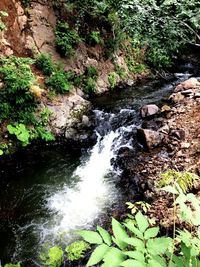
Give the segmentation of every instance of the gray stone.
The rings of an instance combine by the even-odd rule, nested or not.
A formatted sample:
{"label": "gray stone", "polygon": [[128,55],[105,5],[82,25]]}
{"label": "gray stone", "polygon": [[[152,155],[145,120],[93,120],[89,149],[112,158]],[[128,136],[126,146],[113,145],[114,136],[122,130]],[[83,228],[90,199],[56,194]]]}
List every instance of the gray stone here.
{"label": "gray stone", "polygon": [[137,136],[140,143],[145,147],[149,149],[159,146],[162,142],[164,138],[164,134],[163,134],[159,132],[147,129],[143,129],[141,128],[137,130]]}
{"label": "gray stone", "polygon": [[142,118],[143,118],[157,114],[159,110],[158,106],[157,106],[154,104],[149,104],[151,105],[146,105],[142,107],[140,113],[141,111],[141,114]]}

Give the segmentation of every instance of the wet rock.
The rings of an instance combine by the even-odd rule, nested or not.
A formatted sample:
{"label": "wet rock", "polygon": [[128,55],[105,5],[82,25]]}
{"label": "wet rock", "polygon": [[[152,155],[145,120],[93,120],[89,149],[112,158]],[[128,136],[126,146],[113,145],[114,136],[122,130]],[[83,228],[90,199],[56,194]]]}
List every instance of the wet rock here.
{"label": "wet rock", "polygon": [[85,126],[90,126],[90,122],[88,116],[84,115],[82,117],[82,124]]}
{"label": "wet rock", "polygon": [[140,128],[140,129],[137,130],[137,136],[138,140],[145,148],[150,149],[158,146],[161,145],[162,142],[164,138],[164,134],[161,133],[156,131],[145,129]]}
{"label": "wet rock", "polygon": [[184,100],[184,95],[180,94],[182,93],[180,92],[176,93],[172,93],[174,94],[170,95],[169,100],[171,100],[176,103],[177,102],[182,102],[180,101]]}
{"label": "wet rock", "polygon": [[192,145],[190,143],[186,142],[182,142],[181,144],[181,148],[186,149],[187,149]]}
{"label": "wet rock", "polygon": [[171,107],[167,105],[163,105],[161,109],[161,112],[170,112],[171,111]]}
{"label": "wet rock", "polygon": [[153,115],[157,114],[159,110],[158,106],[157,106],[154,104],[149,104],[151,105],[146,105],[142,107],[140,111],[141,113],[142,118],[148,117]]}
{"label": "wet rock", "polygon": [[167,123],[166,125],[165,125],[162,127],[158,129],[158,131],[164,134],[168,134],[170,130],[169,126],[168,125]]}
{"label": "wet rock", "polygon": [[200,91],[198,91],[194,93],[194,98],[197,99],[195,98],[200,98]]}
{"label": "wet rock", "polygon": [[177,138],[179,140],[185,140],[185,131],[181,129],[177,130],[173,130],[170,132],[170,136]]}
{"label": "wet rock", "polygon": [[189,89],[194,89],[200,87],[200,82],[195,78],[191,78],[181,83],[175,88],[174,92],[177,92]]}
{"label": "wet rock", "polygon": [[194,91],[192,89],[188,89],[188,90],[181,91],[181,94],[186,96],[190,96],[194,94]]}

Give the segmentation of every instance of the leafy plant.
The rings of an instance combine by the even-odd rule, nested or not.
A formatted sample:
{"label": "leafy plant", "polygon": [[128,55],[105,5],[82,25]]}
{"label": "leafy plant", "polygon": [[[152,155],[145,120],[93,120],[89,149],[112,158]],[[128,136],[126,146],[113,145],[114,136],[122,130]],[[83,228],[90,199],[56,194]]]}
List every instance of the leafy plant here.
{"label": "leafy plant", "polygon": [[89,77],[84,81],[83,89],[84,91],[85,92],[89,94],[95,92],[96,88],[96,83],[94,79],[95,78]]}
{"label": "leafy plant", "polygon": [[85,251],[86,251],[90,248],[89,244],[83,241],[76,241],[72,243],[66,247],[65,251],[67,252],[67,256],[68,260],[73,261],[81,259],[84,255]]}
{"label": "leafy plant", "polygon": [[39,54],[37,58],[36,59],[35,63],[37,68],[42,71],[44,75],[46,75],[50,76],[54,70],[54,65],[50,56],[51,55],[43,54]]}
{"label": "leafy plant", "polygon": [[68,24],[65,22],[58,22],[56,28],[55,32],[56,40],[56,47],[59,53],[63,56],[69,56],[73,54],[74,48],[81,40],[81,39],[76,31],[70,28]]}
{"label": "leafy plant", "polygon": [[62,94],[70,91],[71,87],[71,85],[69,81],[68,82],[68,77],[66,72],[63,71],[65,70],[56,70],[46,81],[46,85],[50,87],[51,89],[58,93],[60,93]]}
{"label": "leafy plant", "polygon": [[17,138],[22,144],[22,146],[25,146],[29,144],[30,138],[30,133],[28,129],[27,129],[25,125],[20,123],[20,124],[13,125],[15,126],[8,124],[10,125],[7,125],[8,132],[12,135],[15,135]]}
{"label": "leafy plant", "polygon": [[108,80],[112,89],[117,85],[118,74],[115,72],[111,72],[108,76]]}
{"label": "leafy plant", "polygon": [[0,76],[3,83],[3,87],[0,91],[0,96],[1,100],[0,107],[0,120],[5,120],[3,119],[9,118],[15,120],[21,120],[21,123],[28,115],[30,123],[30,114],[35,110],[36,104],[34,96],[30,91],[30,87],[35,81],[35,77],[31,71],[30,64],[34,62],[28,58],[18,58],[13,56],[9,58],[2,57],[0,61]]}
{"label": "leafy plant", "polygon": [[88,39],[89,39],[89,43],[92,45],[94,45],[102,43],[101,35],[100,31],[92,31],[89,36]]}
{"label": "leafy plant", "polygon": [[161,187],[169,185],[178,184],[183,192],[185,193],[190,189],[194,186],[193,185],[194,181],[199,179],[199,177],[195,174],[189,172],[183,171],[185,172],[180,172],[173,170],[169,170],[161,174],[162,179],[159,181],[158,186]]}
{"label": "leafy plant", "polygon": [[[82,236],[84,240],[92,244],[96,244],[98,245],[95,249],[91,255],[89,260],[86,266],[92,266],[97,264],[102,261],[104,262],[102,266],[116,267],[117,266],[146,266],[146,264],[149,266],[154,266],[155,262],[160,262],[162,266],[166,266],[166,260],[163,258],[172,242],[172,239],[168,237],[157,237],[159,231],[159,227],[150,227],[148,220],[141,212],[138,212],[135,217],[136,224],[133,220],[127,220],[124,224],[120,224],[118,221],[113,218],[112,221],[112,225],[113,237],[107,231],[102,228],[98,226],[97,229],[98,232],[90,231],[78,231],[78,234]],[[113,242],[116,246],[118,247],[113,246]]]}
{"label": "leafy plant", "polygon": [[58,247],[60,246],[55,246],[51,248],[50,248],[47,254],[47,255],[44,253],[40,255],[40,257],[44,265],[52,267],[57,267],[61,266],[61,265],[63,261],[63,252],[62,248]]}
{"label": "leafy plant", "polygon": [[0,11],[0,32],[6,29],[6,25],[2,22],[2,17],[7,17],[8,15],[8,13],[4,11]]}

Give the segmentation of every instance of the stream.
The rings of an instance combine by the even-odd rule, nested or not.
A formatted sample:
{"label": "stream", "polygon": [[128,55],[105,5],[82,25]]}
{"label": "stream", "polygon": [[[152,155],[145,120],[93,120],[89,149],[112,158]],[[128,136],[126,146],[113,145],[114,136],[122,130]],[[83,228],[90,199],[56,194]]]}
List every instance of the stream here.
{"label": "stream", "polygon": [[[139,109],[142,105],[150,103],[158,103],[170,94],[173,87],[171,83],[165,84],[156,81],[144,83],[127,88],[119,89],[92,100],[93,104],[94,133],[96,137],[96,144],[88,149],[83,148],[77,149],[68,149],[60,147],[47,148],[43,151],[35,151],[31,157],[24,158],[28,163],[25,167],[16,162],[15,172],[0,171],[0,241],[0,259],[2,263],[23,261],[23,266],[44,266],[39,263],[39,255],[43,249],[58,244],[67,244],[73,237],[72,231],[78,229],[87,229],[93,227],[109,208],[115,206],[119,200],[123,198],[123,190],[115,185],[122,171],[113,164],[120,148],[125,147],[134,150],[136,141],[133,134],[141,123]],[[189,77],[187,72],[179,76],[179,81],[184,80]]]}

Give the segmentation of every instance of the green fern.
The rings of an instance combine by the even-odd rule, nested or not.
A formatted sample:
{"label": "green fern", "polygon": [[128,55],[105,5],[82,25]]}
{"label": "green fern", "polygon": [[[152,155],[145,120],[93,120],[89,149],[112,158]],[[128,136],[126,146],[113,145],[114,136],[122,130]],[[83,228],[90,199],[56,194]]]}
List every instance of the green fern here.
{"label": "green fern", "polygon": [[162,179],[159,181],[158,186],[159,187],[167,186],[168,185],[172,185],[175,183],[177,183],[180,187],[184,193],[185,193],[190,190],[193,186],[194,185],[194,181],[199,179],[199,176],[195,174],[189,172],[183,171],[185,172],[180,172],[173,170],[169,170],[161,174]]}

